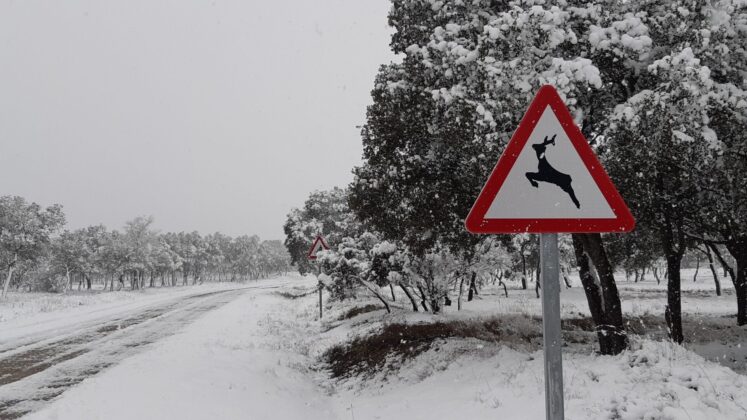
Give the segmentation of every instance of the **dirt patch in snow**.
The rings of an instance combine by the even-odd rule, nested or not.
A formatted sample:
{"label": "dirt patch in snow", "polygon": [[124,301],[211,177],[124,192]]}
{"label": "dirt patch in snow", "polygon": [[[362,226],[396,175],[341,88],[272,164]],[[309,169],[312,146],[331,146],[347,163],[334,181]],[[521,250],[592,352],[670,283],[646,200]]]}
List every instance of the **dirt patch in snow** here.
{"label": "dirt patch in snow", "polygon": [[[382,370],[389,370],[407,360],[415,357],[431,348],[435,342],[448,338],[467,339],[477,339],[485,342],[505,345],[512,348],[533,351],[541,348],[541,318],[517,315],[477,320],[440,321],[416,324],[392,323],[386,324],[379,330],[371,334],[356,338],[351,341],[333,346],[323,354],[322,359],[328,368],[332,378],[343,378],[361,375],[368,376]],[[585,319],[563,320],[564,341],[571,343],[589,343],[595,339],[593,324]]]}
{"label": "dirt patch in snow", "polygon": [[377,310],[384,309],[379,305],[369,304],[364,306],[357,306],[350,309],[338,317],[340,321],[353,318],[361,314],[372,312]]}
{"label": "dirt patch in snow", "polygon": [[301,298],[317,293],[317,289],[313,289],[309,291],[278,291],[274,293],[279,296],[284,298],[293,300]]}
{"label": "dirt patch in snow", "polygon": [[[378,373],[395,371],[404,362],[415,358],[424,352],[438,347],[435,343],[448,339],[475,339],[487,343],[503,345],[516,350],[535,351],[542,348],[542,317],[523,315],[504,315],[500,317],[468,320],[442,320],[414,324],[396,322],[386,323],[375,331],[332,346],[323,353],[322,362],[333,379],[343,379],[357,376],[370,377]],[[731,327],[729,320],[714,317],[706,319],[687,319],[686,345],[710,360],[719,361],[737,371],[735,365],[746,361],[741,343],[746,342],[747,330]],[[562,319],[563,339],[567,346],[580,345],[593,345],[597,342],[596,331],[593,321],[590,317]],[[627,334],[667,341],[667,328],[663,317],[649,314],[625,318]],[[368,305],[360,307],[354,307],[340,316],[340,320],[353,318],[358,315],[380,309],[377,305]],[[713,343],[723,341],[719,347]],[[725,357],[730,363],[723,363]],[[706,349],[703,343],[710,344]]]}

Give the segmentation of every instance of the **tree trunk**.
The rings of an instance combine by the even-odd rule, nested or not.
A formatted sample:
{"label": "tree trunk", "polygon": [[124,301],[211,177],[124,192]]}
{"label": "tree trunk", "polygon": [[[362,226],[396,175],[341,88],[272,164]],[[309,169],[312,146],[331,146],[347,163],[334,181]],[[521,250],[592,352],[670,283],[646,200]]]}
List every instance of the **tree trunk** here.
{"label": "tree trunk", "polygon": [[412,305],[413,309],[414,312],[418,312],[418,308],[416,300],[414,298],[408,289],[400,282],[401,283],[398,283],[400,287],[404,292],[410,301]]}
{"label": "tree trunk", "polygon": [[665,212],[664,215],[664,224],[661,228],[661,233],[662,245],[667,265],[668,280],[667,289],[667,304],[665,310],[665,318],[669,331],[670,339],[680,345],[684,340],[682,323],[681,308],[681,261],[685,251],[684,238],[681,227],[677,222],[672,220],[671,216]]}
{"label": "tree trunk", "polygon": [[429,309],[426,302],[427,302],[426,295],[422,287],[421,287],[418,283],[417,288],[420,293],[421,300],[421,304],[425,312],[429,312]]}
{"label": "tree trunk", "polygon": [[727,244],[727,247],[734,258],[736,262],[736,278],[734,283],[737,301],[737,326],[747,325],[747,237],[740,237]]}
{"label": "tree trunk", "polygon": [[435,314],[439,313],[441,308],[440,305],[440,298],[434,294],[433,294],[430,299],[431,303],[431,309],[433,314]]}
{"label": "tree trunk", "polygon": [[86,286],[87,290],[91,290],[92,284],[90,277],[86,274],[83,274],[84,280],[85,278]]}
{"label": "tree trunk", "polygon": [[392,301],[395,302],[396,302],[396,298],[394,290],[394,287],[392,283],[390,281],[389,285],[392,298]]}
{"label": "tree trunk", "polygon": [[716,245],[708,242],[707,246],[711,249],[721,265],[724,272],[724,277],[729,276],[736,289],[736,280],[735,276],[734,271],[730,265],[726,261],[723,257],[721,253]]}
{"label": "tree trunk", "polygon": [[471,277],[469,285],[468,296],[468,302],[473,300],[474,295],[478,294],[476,288],[475,283],[475,279],[477,274],[474,270],[471,274]]}
{"label": "tree trunk", "polygon": [[[600,350],[601,354],[613,355],[621,353],[627,346],[628,340],[623,321],[620,298],[614,277],[614,269],[611,264],[602,243],[601,235],[597,233],[591,234],[573,234],[574,246],[580,245],[587,257],[586,270],[591,277],[591,272],[589,264],[590,261],[598,276],[599,282],[598,287],[601,291],[600,295],[601,323],[597,323],[596,327],[600,338]],[[583,261],[579,267],[581,277],[588,277],[581,272]],[[588,291],[595,292],[595,287],[591,287]],[[592,307],[592,301],[590,301],[590,312]]]}
{"label": "tree trunk", "polygon": [[715,267],[712,255],[708,246],[704,246],[706,255],[708,260],[710,270],[713,276],[717,296],[721,296],[721,287],[720,282],[717,271]]}
{"label": "tree trunk", "polygon": [[652,270],[654,276],[656,281],[657,281],[657,285],[660,284],[660,278],[658,274],[658,269],[657,267],[653,267]]}
{"label": "tree trunk", "polygon": [[669,274],[667,290],[667,305],[665,309],[665,317],[669,331],[670,338],[676,343],[681,344],[684,340],[681,315],[681,284],[680,271],[681,257],[675,253],[671,253],[667,258],[667,266]]}
{"label": "tree trunk", "polygon": [[[364,285],[376,298],[380,300],[385,307],[387,313],[391,313],[391,310],[389,304],[383,296],[381,295],[380,290],[376,284],[364,280],[356,277],[356,279]],[[322,293],[321,289],[322,285],[320,281],[320,288],[319,292],[320,300],[321,305],[321,293]]]}
{"label": "tree trunk", "polygon": [[536,296],[539,300],[540,296],[540,290],[541,272],[541,268],[539,259],[538,258],[536,275],[535,282],[535,290]]}
{"label": "tree trunk", "polygon": [[73,287],[73,284],[69,269],[66,265],[66,277],[68,286],[68,290],[72,291]]}
{"label": "tree trunk", "polygon": [[700,264],[700,259],[698,255],[696,258],[696,267],[693,278],[693,282],[696,282],[699,270]]}
{"label": "tree trunk", "polygon": [[527,277],[526,258],[522,248],[521,252],[522,264],[522,275],[521,279],[522,289],[525,290],[527,289]]}
{"label": "tree trunk", "polygon": [[744,256],[738,260],[737,265],[736,293],[738,310],[737,313],[737,325],[741,326],[743,325],[747,325],[747,256]]}
{"label": "tree trunk", "polygon": [[[589,259],[583,248],[583,242],[576,234],[572,235],[575,256],[579,272],[579,277],[584,290],[592,317],[596,325],[605,325],[604,317],[601,286],[596,281],[592,274]],[[600,343],[604,340],[600,330],[596,330]]]}
{"label": "tree trunk", "polygon": [[461,310],[462,308],[463,285],[464,283],[464,276],[461,276],[459,285],[458,304],[458,310]]}
{"label": "tree trunk", "polygon": [[14,258],[13,262],[8,266],[6,279],[3,287],[2,298],[4,298],[7,296],[7,292],[15,267],[15,265],[17,261],[17,254]]}
{"label": "tree trunk", "polygon": [[572,288],[572,286],[569,279],[567,275],[567,271],[565,268],[561,267],[561,272],[566,288]]}

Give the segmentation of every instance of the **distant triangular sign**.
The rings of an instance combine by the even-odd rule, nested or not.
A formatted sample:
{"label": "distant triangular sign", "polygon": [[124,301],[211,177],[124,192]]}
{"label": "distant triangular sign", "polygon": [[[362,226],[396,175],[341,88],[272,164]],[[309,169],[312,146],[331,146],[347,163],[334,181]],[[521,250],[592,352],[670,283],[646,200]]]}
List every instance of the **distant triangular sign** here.
{"label": "distant triangular sign", "polygon": [[313,242],[311,247],[306,257],[310,260],[315,260],[317,257],[317,253],[322,250],[326,250],[330,248],[320,234],[318,235]]}
{"label": "distant triangular sign", "polygon": [[553,86],[545,85],[537,93],[465,220],[467,231],[474,233],[573,233],[608,232],[627,232],[634,228],[635,222],[628,208]]}

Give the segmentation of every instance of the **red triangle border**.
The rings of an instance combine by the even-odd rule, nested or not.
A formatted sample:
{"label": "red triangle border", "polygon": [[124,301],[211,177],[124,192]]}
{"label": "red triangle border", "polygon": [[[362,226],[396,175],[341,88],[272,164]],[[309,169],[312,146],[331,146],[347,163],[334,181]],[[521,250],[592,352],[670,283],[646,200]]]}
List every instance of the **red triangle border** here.
{"label": "red triangle border", "polygon": [[[635,221],[630,211],[580,130],[575,124],[569,111],[553,86],[544,84],[534,98],[465,220],[465,227],[469,232],[479,234],[502,233],[567,233],[628,232],[634,229]],[[523,219],[485,219],[486,214],[547,106],[550,106],[564,130],[616,217],[612,218]]]}
{"label": "red triangle border", "polygon": [[307,259],[312,260],[317,260],[317,255],[313,254],[314,250],[319,242],[321,242],[323,248],[326,250],[330,249],[330,248],[325,241],[321,235],[317,235],[310,248],[307,254]]}

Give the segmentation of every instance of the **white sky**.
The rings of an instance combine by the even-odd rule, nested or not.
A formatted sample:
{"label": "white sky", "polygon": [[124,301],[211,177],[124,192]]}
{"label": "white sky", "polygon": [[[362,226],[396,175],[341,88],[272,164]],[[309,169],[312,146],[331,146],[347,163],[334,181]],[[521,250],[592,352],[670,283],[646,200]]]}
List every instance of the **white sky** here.
{"label": "white sky", "polygon": [[185,1],[181,0],[68,0],[64,1],[0,0],[0,195],[20,195],[44,205],[63,204],[70,229],[100,223],[116,229],[136,215],[154,215],[157,228],[164,231],[197,230],[203,233],[257,234],[266,239],[281,239],[283,222],[289,209],[301,205],[310,191],[349,183],[353,166],[360,163],[361,147],[358,125],[363,124],[377,67],[394,59],[388,47],[391,30],[387,27],[388,0]]}

